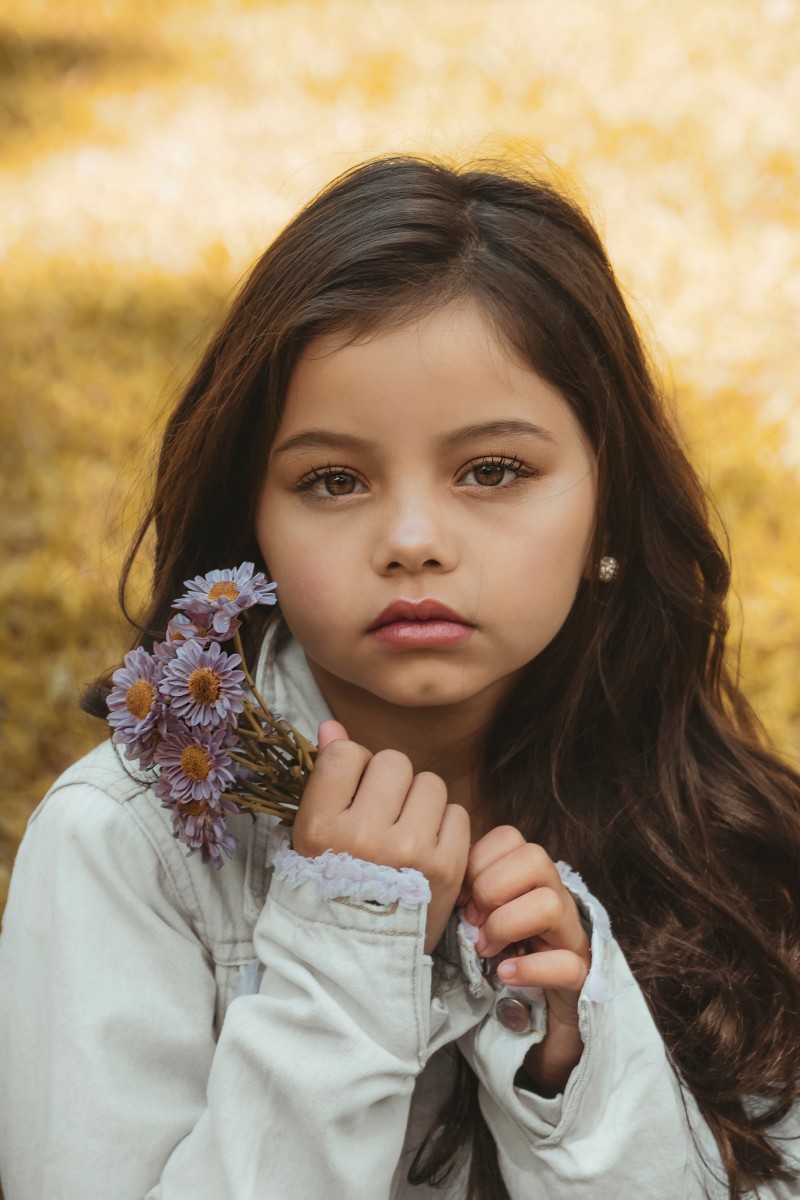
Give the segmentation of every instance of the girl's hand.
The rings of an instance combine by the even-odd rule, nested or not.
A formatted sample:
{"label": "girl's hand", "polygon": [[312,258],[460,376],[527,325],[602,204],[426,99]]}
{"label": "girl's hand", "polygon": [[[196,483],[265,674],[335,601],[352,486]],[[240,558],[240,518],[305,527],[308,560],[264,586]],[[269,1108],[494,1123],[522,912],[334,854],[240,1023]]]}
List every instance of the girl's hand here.
{"label": "girl's hand", "polygon": [[386,749],[373,755],[364,747],[348,739],[346,729],[336,721],[325,721],[319,727],[319,753],[314,770],[306,786],[293,828],[293,848],[301,855],[311,858],[330,850],[394,868],[413,867],[428,879],[432,894],[427,913],[425,952],[429,954],[441,937],[463,883],[470,843],[470,816],[462,806],[448,803],[445,781],[429,771],[414,775],[411,761],[402,752]]}
{"label": "girl's hand", "polygon": [[578,998],[591,965],[590,944],[580,919],[576,903],[561,881],[555,865],[542,847],[525,841],[520,832],[511,826],[498,826],[477,841],[470,850],[464,887],[459,897],[467,921],[481,929],[476,951],[486,958],[495,957],[512,944],[523,942],[527,951],[523,956],[505,959],[497,968],[497,976],[511,987],[538,987],[544,989],[548,1010],[548,1032],[542,1042],[532,1047],[525,1059],[525,1069],[538,1091],[551,1096],[562,1090],[582,1051],[577,1009]]}

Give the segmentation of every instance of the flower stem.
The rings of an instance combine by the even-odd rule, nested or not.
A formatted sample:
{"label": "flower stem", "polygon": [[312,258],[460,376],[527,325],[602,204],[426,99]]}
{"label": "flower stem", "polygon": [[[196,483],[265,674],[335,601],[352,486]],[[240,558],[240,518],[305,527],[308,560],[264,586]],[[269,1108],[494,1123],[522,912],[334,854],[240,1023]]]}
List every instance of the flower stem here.
{"label": "flower stem", "polygon": [[[249,689],[269,724],[283,735],[297,758],[302,769],[307,773],[313,772],[316,747],[285,719],[276,717],[266,704],[256,686],[253,678],[246,663],[240,633],[237,629],[234,635],[234,645],[241,660],[241,664]],[[246,711],[255,725],[255,720],[246,703]]]}

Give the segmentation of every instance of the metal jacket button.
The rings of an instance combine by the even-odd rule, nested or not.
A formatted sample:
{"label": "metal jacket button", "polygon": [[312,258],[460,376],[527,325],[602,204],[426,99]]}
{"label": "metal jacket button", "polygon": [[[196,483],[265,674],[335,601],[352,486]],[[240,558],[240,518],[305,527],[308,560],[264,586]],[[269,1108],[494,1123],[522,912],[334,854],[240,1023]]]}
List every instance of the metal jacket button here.
{"label": "metal jacket button", "polygon": [[515,1034],[526,1034],[532,1029],[531,1012],[530,1006],[522,1000],[511,996],[506,996],[498,999],[494,1008],[495,1015],[502,1025]]}

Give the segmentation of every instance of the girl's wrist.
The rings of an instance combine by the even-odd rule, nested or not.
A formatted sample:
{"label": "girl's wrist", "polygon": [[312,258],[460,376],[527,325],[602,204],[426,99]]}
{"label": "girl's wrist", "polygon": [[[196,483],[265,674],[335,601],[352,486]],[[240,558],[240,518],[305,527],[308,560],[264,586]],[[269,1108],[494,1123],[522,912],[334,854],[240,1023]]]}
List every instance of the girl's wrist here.
{"label": "girl's wrist", "polygon": [[543,1040],[533,1045],[528,1051],[516,1080],[517,1084],[546,1098],[552,1098],[563,1092],[571,1074],[581,1058],[583,1046],[577,1024],[565,1024],[552,1020],[552,1013],[548,1012],[548,1031]]}
{"label": "girl's wrist", "polygon": [[533,1052],[539,1049],[540,1044],[529,1050],[514,1082],[526,1090],[549,1099],[563,1093],[573,1068],[548,1071],[546,1062],[541,1061],[545,1056],[541,1054],[537,1055]]}

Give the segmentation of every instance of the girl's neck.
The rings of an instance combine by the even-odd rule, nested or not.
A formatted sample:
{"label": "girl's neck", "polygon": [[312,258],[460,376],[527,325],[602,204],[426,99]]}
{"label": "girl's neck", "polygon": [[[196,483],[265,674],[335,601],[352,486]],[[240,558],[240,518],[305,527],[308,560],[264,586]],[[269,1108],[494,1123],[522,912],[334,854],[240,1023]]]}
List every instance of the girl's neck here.
{"label": "girl's neck", "polygon": [[439,775],[447,785],[449,802],[459,803],[470,812],[473,828],[473,840],[488,828],[479,788],[477,767],[484,744],[486,728],[502,696],[502,692],[477,696],[456,706],[409,707],[390,704],[363,690],[330,674],[307,656],[308,666],[334,718],[344,725],[350,739],[364,746],[373,753],[390,748],[402,752],[410,759],[415,775],[425,770]]}

